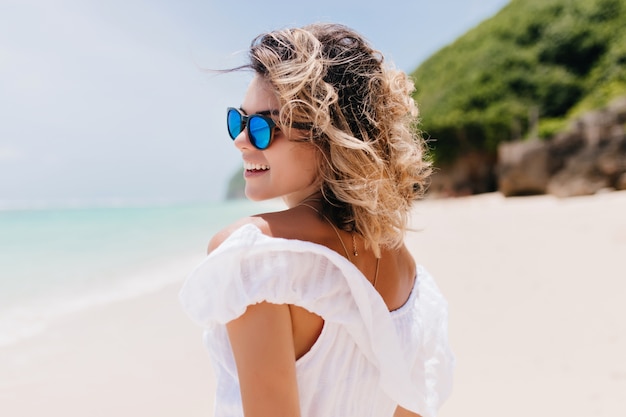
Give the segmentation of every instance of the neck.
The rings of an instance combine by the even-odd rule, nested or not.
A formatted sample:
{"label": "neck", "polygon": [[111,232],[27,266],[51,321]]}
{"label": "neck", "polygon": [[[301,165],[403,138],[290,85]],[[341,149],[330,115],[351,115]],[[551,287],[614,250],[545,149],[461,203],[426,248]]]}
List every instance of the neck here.
{"label": "neck", "polygon": [[285,200],[284,200],[288,207],[293,208],[291,207],[295,207],[304,203],[313,203],[320,202],[323,200],[322,193],[318,191],[306,196],[295,199],[290,199],[289,201]]}
{"label": "neck", "polygon": [[321,193],[317,193],[305,198],[298,203],[301,204],[307,202],[321,202],[323,199]]}

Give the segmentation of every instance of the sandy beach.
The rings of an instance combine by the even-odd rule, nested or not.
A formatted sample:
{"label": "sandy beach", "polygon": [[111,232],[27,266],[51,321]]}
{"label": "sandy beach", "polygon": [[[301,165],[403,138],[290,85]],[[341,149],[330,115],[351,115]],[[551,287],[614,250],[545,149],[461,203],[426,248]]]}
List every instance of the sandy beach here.
{"label": "sandy beach", "polygon": [[[626,408],[626,192],[610,192],[595,196],[565,199],[543,196],[506,199],[497,194],[421,202],[415,209],[413,225],[422,231],[409,234],[407,241],[418,262],[422,264],[434,275],[450,305],[450,339],[458,361],[453,395],[441,410],[440,417],[466,416],[511,417],[523,416],[624,417]],[[4,417],[73,416],[211,416],[214,384],[207,355],[201,344],[201,331],[179,309],[177,297],[179,283],[145,295],[100,306],[60,318],[41,333],[0,349],[0,414]],[[181,271],[181,282],[187,271]]]}

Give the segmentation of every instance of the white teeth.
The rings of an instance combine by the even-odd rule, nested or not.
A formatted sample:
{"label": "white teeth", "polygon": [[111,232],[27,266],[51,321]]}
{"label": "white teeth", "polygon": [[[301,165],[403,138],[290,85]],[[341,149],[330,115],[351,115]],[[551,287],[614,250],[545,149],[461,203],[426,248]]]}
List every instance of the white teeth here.
{"label": "white teeth", "polygon": [[247,170],[268,170],[269,168],[269,166],[268,165],[258,164],[254,164],[246,162],[244,162],[244,168]]}

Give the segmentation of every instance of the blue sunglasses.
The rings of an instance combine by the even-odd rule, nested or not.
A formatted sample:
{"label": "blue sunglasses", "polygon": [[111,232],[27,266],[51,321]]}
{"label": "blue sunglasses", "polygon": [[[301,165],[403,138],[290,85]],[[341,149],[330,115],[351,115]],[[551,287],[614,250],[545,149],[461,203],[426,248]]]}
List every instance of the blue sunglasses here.
{"label": "blue sunglasses", "polygon": [[[268,148],[272,141],[276,124],[270,117],[263,114],[257,114],[247,115],[243,114],[241,110],[230,107],[227,110],[227,125],[229,135],[234,141],[240,133],[245,129],[247,129],[248,138],[251,144],[256,148],[260,150],[264,150]],[[271,114],[268,111],[263,113]]]}

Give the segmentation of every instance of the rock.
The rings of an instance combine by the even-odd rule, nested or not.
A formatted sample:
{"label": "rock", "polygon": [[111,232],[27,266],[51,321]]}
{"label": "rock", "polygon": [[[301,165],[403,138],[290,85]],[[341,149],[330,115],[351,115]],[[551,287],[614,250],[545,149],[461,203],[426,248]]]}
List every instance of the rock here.
{"label": "rock", "polygon": [[539,140],[530,140],[532,141],[511,142],[502,144],[498,149],[498,186],[500,191],[506,196],[541,194],[545,193],[549,178],[549,166],[548,162],[549,150],[547,143]]}
{"label": "rock", "polygon": [[626,190],[626,173],[622,173],[616,182],[615,188],[618,190]]}
{"label": "rock", "polygon": [[596,146],[602,138],[610,137],[610,132],[616,121],[615,115],[607,108],[607,109],[593,111],[583,114],[579,119],[582,130],[583,136],[587,145],[592,146]]}
{"label": "rock", "polygon": [[547,192],[558,197],[565,197],[591,195],[609,186],[609,183],[607,178],[594,170],[595,165],[592,148],[587,148],[587,151],[576,155],[569,160],[564,168],[557,173],[548,181]]}
{"label": "rock", "polygon": [[460,196],[497,191],[496,176],[495,169],[496,157],[493,153],[474,151],[466,153],[458,158],[452,163],[438,165],[434,173],[431,178],[431,183],[428,190],[429,197],[445,197]]}
{"label": "rock", "polygon": [[578,128],[575,126],[567,131],[557,135],[549,142],[550,144],[548,152],[548,171],[551,176],[564,168],[568,160],[582,150],[585,146],[585,140],[583,135],[582,128]]}
{"label": "rock", "polygon": [[546,192],[560,197],[588,195],[608,189],[626,189],[626,96],[614,101],[604,109],[594,111],[584,114],[568,126],[567,130],[544,142],[536,140],[500,144],[498,151],[498,180],[499,190],[506,196],[542,193]]}
{"label": "rock", "polygon": [[548,193],[561,197],[587,195],[594,194],[603,189],[609,187],[618,188],[621,176],[626,172],[626,137],[622,135],[617,137],[600,139],[596,146],[589,145],[568,160],[565,166],[550,179],[547,189]]}
{"label": "rock", "polygon": [[611,182],[615,182],[620,175],[626,171],[626,139],[620,140],[614,140],[598,153],[596,157],[596,163],[595,165],[600,174],[609,178]]}

